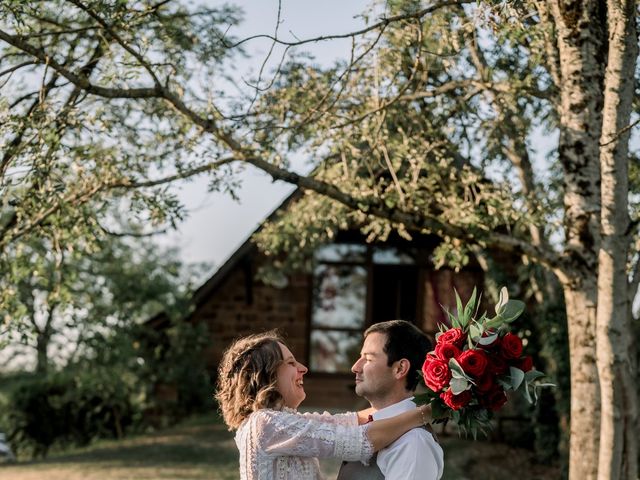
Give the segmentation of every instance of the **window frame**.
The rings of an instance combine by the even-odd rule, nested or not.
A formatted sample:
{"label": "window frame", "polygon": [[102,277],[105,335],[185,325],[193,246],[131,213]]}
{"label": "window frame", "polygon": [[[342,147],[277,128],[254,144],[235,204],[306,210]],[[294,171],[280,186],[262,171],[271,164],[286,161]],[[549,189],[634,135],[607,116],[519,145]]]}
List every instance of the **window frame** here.
{"label": "window frame", "polygon": [[[373,271],[374,265],[379,264],[374,262],[374,253],[376,249],[395,248],[402,253],[404,249],[398,244],[366,244],[350,241],[329,243],[323,246],[346,245],[365,246],[363,261],[345,260],[313,260],[313,268],[309,285],[309,303],[307,325],[307,351],[306,360],[313,376],[326,377],[352,377],[352,372],[331,372],[312,369],[312,336],[314,331],[332,331],[359,334],[362,340],[363,332],[372,325],[373,288],[374,284]],[[364,267],[366,274],[366,287],[364,317],[361,328],[348,327],[314,326],[313,320],[314,304],[314,291],[316,283],[315,267],[320,264],[328,265]],[[420,260],[419,254],[412,257],[412,264],[417,270],[419,279],[423,269]],[[416,300],[416,313],[420,307],[422,295],[418,293]],[[409,265],[401,262],[395,263],[378,263],[382,265]]]}

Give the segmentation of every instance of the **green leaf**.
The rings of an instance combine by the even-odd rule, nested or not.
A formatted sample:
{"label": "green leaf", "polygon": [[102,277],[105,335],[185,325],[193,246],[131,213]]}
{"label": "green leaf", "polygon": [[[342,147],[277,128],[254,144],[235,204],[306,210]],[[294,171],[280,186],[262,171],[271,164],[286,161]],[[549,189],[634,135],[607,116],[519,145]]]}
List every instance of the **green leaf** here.
{"label": "green leaf", "polygon": [[432,410],[432,418],[435,420],[449,419],[450,415],[450,410],[439,398],[435,400],[431,403]]}
{"label": "green leaf", "polygon": [[504,322],[510,323],[516,319],[521,315],[525,308],[524,302],[517,300],[509,300],[503,308],[501,315],[500,315]]}
{"label": "green leaf", "polygon": [[462,376],[457,378],[466,378],[464,371],[459,363],[454,357],[450,358],[448,364],[451,371],[452,371],[452,375],[459,375]]}
{"label": "green leaf", "polygon": [[525,374],[522,370],[515,367],[510,367],[511,383],[511,385],[514,391],[518,389],[522,383],[525,378]]}
{"label": "green leaf", "polygon": [[503,286],[500,290],[498,303],[497,303],[495,307],[495,311],[498,316],[501,316],[504,307],[509,300],[509,297],[507,288]]}
{"label": "green leaf", "polygon": [[450,387],[454,395],[458,395],[470,388],[471,386],[468,381],[464,378],[459,378],[453,377],[450,382]]}
{"label": "green leaf", "polygon": [[469,330],[469,336],[475,341],[477,341],[477,339],[481,339],[484,330],[482,326],[476,322],[473,322],[470,327]]}
{"label": "green leaf", "polygon": [[493,343],[497,338],[498,337],[498,333],[496,332],[485,337],[481,337],[478,342],[481,345],[489,345]]}
{"label": "green leaf", "polygon": [[416,405],[421,405],[428,404],[433,401],[433,399],[438,395],[430,390],[426,393],[425,393],[414,395],[413,400]]}
{"label": "green leaf", "polygon": [[[529,403],[533,404],[534,402],[530,394],[529,389],[530,388],[529,385],[527,385],[524,390],[524,395],[527,400]],[[535,387],[534,390],[535,392]]]}
{"label": "green leaf", "polygon": [[499,329],[505,323],[504,319],[500,316],[499,315],[491,319],[487,320],[484,324],[485,329]]}
{"label": "green leaf", "polygon": [[474,288],[471,295],[469,300],[466,305],[464,311],[465,320],[468,322],[472,317],[475,311],[476,307],[477,295],[477,291],[475,287]]}
{"label": "green leaf", "polygon": [[529,383],[537,379],[545,376],[545,374],[544,373],[537,370],[529,370],[529,371],[525,373],[525,380],[528,384]]}
{"label": "green leaf", "polygon": [[452,326],[452,327],[457,328],[461,328],[461,326],[459,322],[457,317],[447,310],[445,310],[446,315],[447,315]]}
{"label": "green leaf", "polygon": [[456,305],[459,322],[461,327],[464,327],[464,324],[462,323],[462,319],[464,315],[464,309],[461,298],[460,297],[457,291],[457,290],[454,289],[455,295]]}
{"label": "green leaf", "polygon": [[505,377],[501,378],[498,378],[497,383],[505,390],[509,390],[512,388],[512,384],[509,377]]}
{"label": "green leaf", "polygon": [[[454,380],[464,380],[466,386],[462,391],[466,390],[466,389],[471,387],[472,384],[475,384],[472,378],[466,374],[460,365],[454,357],[449,360],[449,367],[451,371],[452,375],[452,379],[450,383],[451,385]],[[459,381],[456,385],[462,385]]]}

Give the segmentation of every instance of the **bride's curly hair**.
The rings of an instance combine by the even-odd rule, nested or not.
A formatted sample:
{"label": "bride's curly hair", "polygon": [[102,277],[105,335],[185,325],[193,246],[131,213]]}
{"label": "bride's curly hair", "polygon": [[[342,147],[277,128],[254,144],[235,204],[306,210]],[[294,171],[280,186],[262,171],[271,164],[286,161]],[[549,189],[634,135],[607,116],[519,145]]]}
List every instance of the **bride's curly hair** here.
{"label": "bride's curly hair", "polygon": [[277,370],[283,361],[282,353],[279,343],[284,341],[276,330],[266,332],[237,339],[224,353],[218,371],[218,379],[215,397],[219,404],[223,419],[230,430],[235,430],[253,412],[262,408],[281,408],[284,400],[276,388],[277,376]]}

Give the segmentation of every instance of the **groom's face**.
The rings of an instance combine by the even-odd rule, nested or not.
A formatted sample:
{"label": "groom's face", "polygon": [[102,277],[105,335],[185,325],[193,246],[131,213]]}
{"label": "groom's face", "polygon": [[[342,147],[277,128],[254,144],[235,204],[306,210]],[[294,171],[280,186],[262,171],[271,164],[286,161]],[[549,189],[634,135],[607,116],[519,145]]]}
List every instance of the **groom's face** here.
{"label": "groom's face", "polygon": [[352,367],[352,371],[355,375],[356,384],[355,388],[356,394],[365,398],[370,401],[383,397],[390,391],[396,381],[392,367],[388,365],[388,359],[387,355],[384,351],[384,347],[386,342],[386,334],[375,332],[369,334],[364,341],[360,357]]}

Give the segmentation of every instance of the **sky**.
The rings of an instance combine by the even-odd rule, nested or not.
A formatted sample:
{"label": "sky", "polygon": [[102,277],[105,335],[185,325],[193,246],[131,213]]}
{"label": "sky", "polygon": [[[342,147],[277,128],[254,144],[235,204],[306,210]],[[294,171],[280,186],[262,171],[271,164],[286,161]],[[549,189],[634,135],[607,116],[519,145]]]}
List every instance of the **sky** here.
{"label": "sky", "polygon": [[[209,263],[206,274],[212,274],[251,234],[259,225],[289,194],[294,189],[291,185],[280,182],[273,182],[269,176],[255,169],[244,172],[238,202],[234,201],[229,195],[221,193],[208,193],[206,177],[176,185],[176,192],[188,211],[188,218],[178,225],[177,230],[156,239],[162,245],[178,247],[181,258],[185,263]],[[355,18],[369,6],[369,0],[282,0],[279,36],[285,40],[310,38],[321,35],[346,33],[361,28],[364,24],[363,18]],[[278,8],[278,0],[240,0],[229,2],[243,8],[246,20],[237,28],[230,29],[229,34],[241,38],[259,34],[273,34],[276,24]],[[330,64],[337,59],[347,57],[350,51],[350,43],[346,40],[335,40],[303,47],[305,51],[312,53],[319,64]],[[251,57],[236,64],[240,76],[247,79],[259,69],[269,49],[269,43],[256,39],[245,45]],[[207,5],[213,6],[222,5],[222,1],[206,1]]]}

